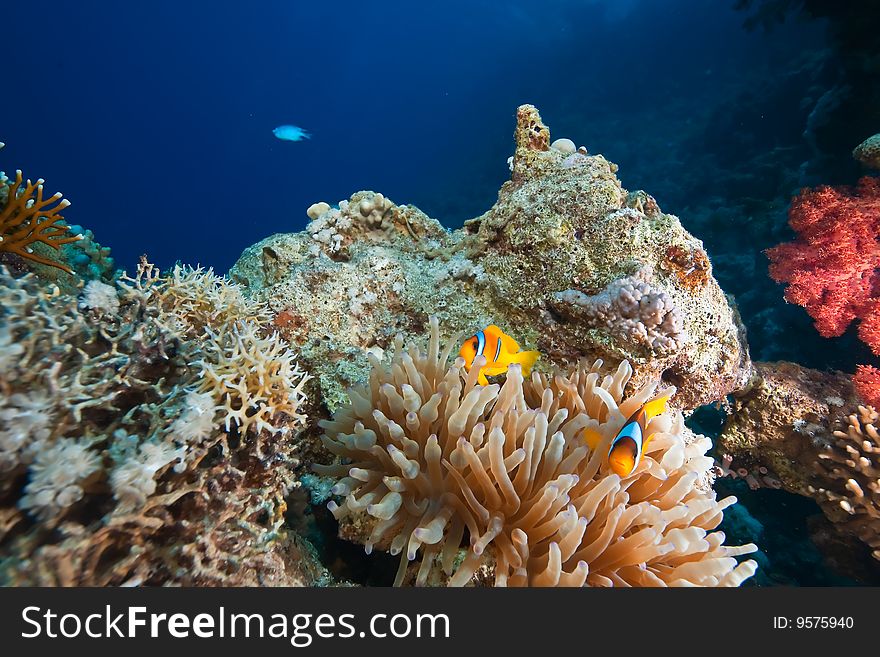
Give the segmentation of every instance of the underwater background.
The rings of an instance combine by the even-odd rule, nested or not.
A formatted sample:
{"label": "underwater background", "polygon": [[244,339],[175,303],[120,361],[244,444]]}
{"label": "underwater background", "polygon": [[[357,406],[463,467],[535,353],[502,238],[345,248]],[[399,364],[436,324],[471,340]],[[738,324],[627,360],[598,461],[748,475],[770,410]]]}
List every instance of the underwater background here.
{"label": "underwater background", "polygon": [[[853,370],[855,364],[876,361],[853,328],[838,338],[822,338],[803,308],[784,302],[783,287],[770,279],[764,250],[794,238],[786,217],[791,199],[803,186],[855,184],[866,169],[852,157],[853,148],[880,129],[880,1],[797,0],[451,0],[444,2],[229,2],[73,3],[51,0],[13,6],[0,47],[8,76],[0,105],[0,169],[36,172],[73,202],[65,219],[88,227],[112,252],[117,266],[132,271],[142,253],[163,270],[180,261],[227,272],[250,245],[275,233],[301,232],[310,221],[305,211],[314,201],[347,198],[354,190],[378,190],[399,203],[410,203],[451,229],[489,210],[508,177],[514,107],[534,103],[556,135],[571,137],[616,164],[624,188],[646,190],[702,242],[722,290],[735,297],[753,361],[791,360],[809,368]],[[739,496],[722,525],[732,543],[756,542],[759,570],[751,585],[878,584],[876,565],[830,563],[815,543],[816,503],[765,487],[752,491],[743,479],[718,478],[716,490]],[[722,429],[723,413],[705,406],[689,418],[689,427],[713,437]],[[352,551],[343,561],[365,560],[361,547],[337,542],[309,527],[319,552]],[[344,576],[387,585],[380,554],[370,576],[349,565]],[[301,126],[311,137],[297,142],[278,140],[271,130],[283,124]]]}

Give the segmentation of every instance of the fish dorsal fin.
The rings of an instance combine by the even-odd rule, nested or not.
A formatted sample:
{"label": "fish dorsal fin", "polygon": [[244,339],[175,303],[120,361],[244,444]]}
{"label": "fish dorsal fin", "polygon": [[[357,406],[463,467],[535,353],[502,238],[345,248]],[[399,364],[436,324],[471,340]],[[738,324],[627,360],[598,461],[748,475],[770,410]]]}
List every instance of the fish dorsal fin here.
{"label": "fish dorsal fin", "polygon": [[646,423],[655,417],[665,412],[668,402],[672,395],[672,392],[664,392],[662,395],[644,404],[643,409],[642,409],[646,415]]}
{"label": "fish dorsal fin", "polygon": [[503,350],[511,354],[520,351],[520,347],[516,340],[502,331],[498,326],[493,324],[486,328],[487,335],[490,331],[496,339],[500,336],[502,343]]}

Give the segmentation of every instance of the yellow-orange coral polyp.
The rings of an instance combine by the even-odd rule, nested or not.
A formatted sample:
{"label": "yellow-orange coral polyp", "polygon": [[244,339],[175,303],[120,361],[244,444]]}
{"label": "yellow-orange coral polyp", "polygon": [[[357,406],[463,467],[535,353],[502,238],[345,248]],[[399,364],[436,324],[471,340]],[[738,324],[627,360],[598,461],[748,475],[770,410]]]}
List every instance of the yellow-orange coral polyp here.
{"label": "yellow-orange coral polyp", "polygon": [[[325,446],[341,459],[337,465],[314,467],[319,473],[340,478],[333,491],[344,499],[329,506],[337,518],[358,527],[367,550],[378,548],[402,555],[396,583],[466,585],[479,572],[493,571],[495,586],[618,586],[737,585],[755,572],[755,561],[738,562],[736,556],[754,551],[756,546],[726,547],[722,532],[713,532],[733,498],[718,501],[711,489],[711,459],[705,456],[711,441],[686,430],[680,413],[668,412],[652,420],[649,430],[656,433],[635,472],[623,479],[609,471],[603,455],[627,417],[654,394],[654,386],[645,387],[624,400],[622,392],[633,371],[625,362],[612,375],[601,375],[602,362],[578,367],[569,376],[535,374],[524,382],[518,365],[510,367],[503,385],[478,386],[475,367],[468,373],[461,358],[448,365],[452,342],[441,354],[438,324],[433,317],[427,354],[398,342],[388,370],[374,360],[369,383],[351,392],[351,402],[323,424]],[[585,427],[598,430],[603,438],[592,453],[582,438]]]}

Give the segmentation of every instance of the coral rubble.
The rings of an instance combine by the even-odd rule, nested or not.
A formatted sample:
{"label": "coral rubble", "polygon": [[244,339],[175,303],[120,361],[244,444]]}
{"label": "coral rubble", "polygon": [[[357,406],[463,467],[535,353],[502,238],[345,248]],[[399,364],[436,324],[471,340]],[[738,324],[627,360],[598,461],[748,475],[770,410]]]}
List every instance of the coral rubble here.
{"label": "coral rubble", "polygon": [[[511,180],[504,184],[492,209],[452,232],[411,206],[397,205],[379,193],[359,192],[335,207],[321,201],[307,210],[311,221],[305,232],[272,236],[247,249],[229,274],[255,298],[266,303],[275,314],[275,326],[297,349],[320,385],[324,401],[332,409],[345,402],[345,389],[367,379],[369,353],[381,357],[398,332],[411,339],[424,334],[428,316],[437,314],[445,331],[468,333],[495,322],[528,347],[542,351],[541,367],[570,366],[582,358],[632,362],[637,374],[632,386],[661,377],[679,390],[675,403],[687,409],[725,396],[748,380],[750,361],[739,316],[712,276],[710,263],[700,242],[684,230],[677,217],[661,212],[654,199],[642,191],[626,193],[615,174],[617,167],[603,157],[572,149],[573,142],[556,140],[551,148],[550,133],[534,107],[526,104],[518,109]],[[595,302],[586,313],[581,301],[592,298]],[[618,294],[605,305],[599,297]]]}
{"label": "coral rubble", "polygon": [[[437,319],[431,317],[431,336],[426,353],[396,340],[390,369],[373,357],[369,383],[351,391],[351,402],[324,423],[324,444],[342,461],[313,469],[339,479],[332,491],[342,502],[330,504],[346,538],[402,556],[396,583],[465,585],[475,581],[499,585],[622,586],[737,585],[754,573],[754,561],[737,562],[736,556],[754,551],[756,546],[726,547],[722,532],[713,532],[733,498],[718,501],[711,489],[711,460],[704,455],[711,441],[688,432],[679,411],[655,417],[649,430],[656,435],[637,469],[624,479],[610,471],[603,457],[626,418],[653,396],[657,383],[639,388],[631,397],[623,394],[632,370],[625,360],[610,374],[603,374],[602,362],[578,367],[569,375],[534,375],[525,382],[518,365],[511,366],[504,384],[477,385],[477,368],[466,373],[462,357],[448,363],[454,342],[441,349]],[[584,439],[584,429],[596,430],[603,436],[598,448],[591,452]]]}

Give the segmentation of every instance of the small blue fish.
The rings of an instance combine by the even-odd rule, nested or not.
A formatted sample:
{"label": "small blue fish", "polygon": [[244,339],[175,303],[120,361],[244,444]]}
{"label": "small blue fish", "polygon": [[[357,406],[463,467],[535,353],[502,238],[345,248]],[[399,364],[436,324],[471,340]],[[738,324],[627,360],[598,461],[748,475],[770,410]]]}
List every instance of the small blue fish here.
{"label": "small blue fish", "polygon": [[288,141],[297,142],[302,140],[311,138],[311,134],[299,127],[292,125],[283,125],[273,129],[273,133],[278,139]]}

